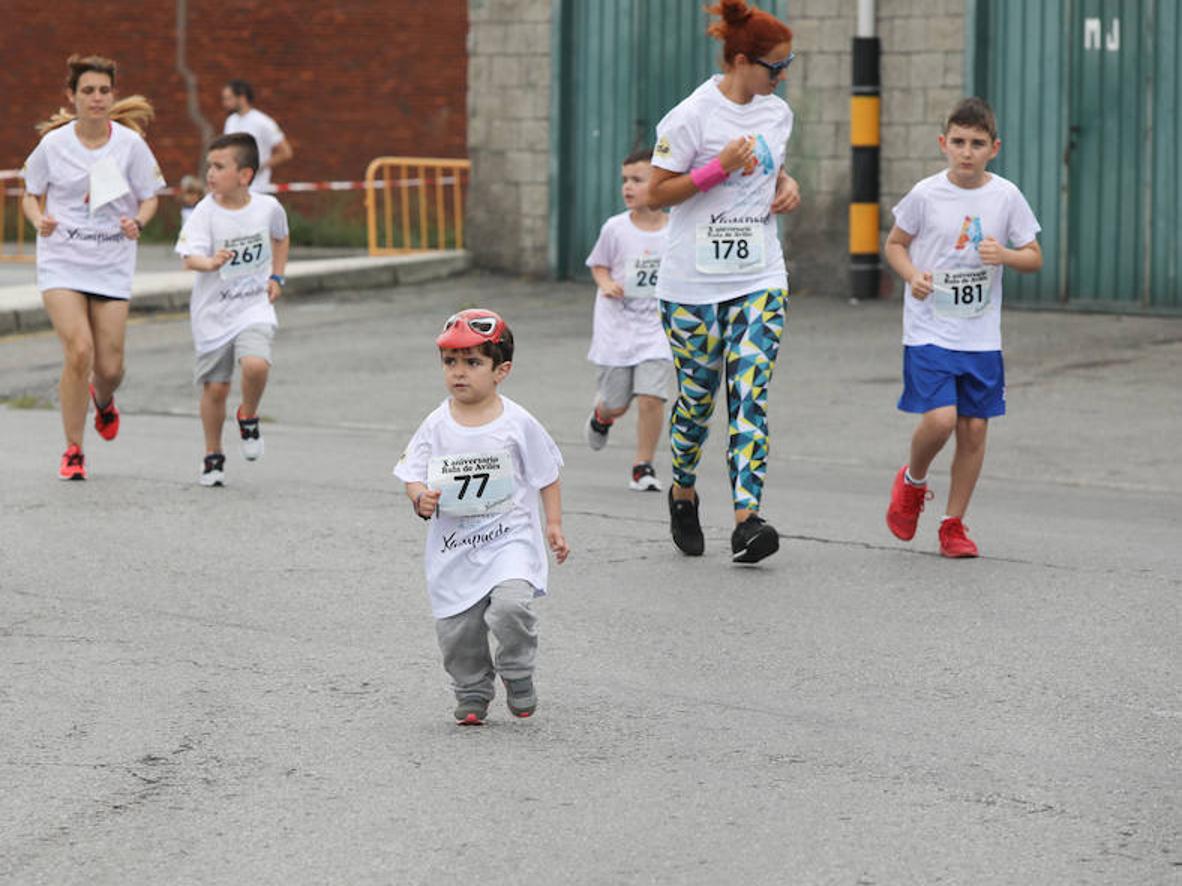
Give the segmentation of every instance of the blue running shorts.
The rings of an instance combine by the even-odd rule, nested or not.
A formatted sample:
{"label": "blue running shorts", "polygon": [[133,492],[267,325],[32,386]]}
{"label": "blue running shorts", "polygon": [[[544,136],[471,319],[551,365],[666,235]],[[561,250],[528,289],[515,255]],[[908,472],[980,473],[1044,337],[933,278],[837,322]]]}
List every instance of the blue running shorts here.
{"label": "blue running shorts", "polygon": [[1005,414],[1005,381],[1002,351],[971,352],[951,350],[930,344],[904,347],[903,364],[904,388],[897,407],[901,412],[924,413],[937,408],[955,406],[959,416],[987,419]]}

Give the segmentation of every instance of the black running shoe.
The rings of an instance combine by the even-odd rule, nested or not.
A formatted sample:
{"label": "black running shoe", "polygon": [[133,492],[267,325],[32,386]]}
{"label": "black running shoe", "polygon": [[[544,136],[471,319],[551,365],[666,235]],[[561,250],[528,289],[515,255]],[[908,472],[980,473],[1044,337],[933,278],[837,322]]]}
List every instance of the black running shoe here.
{"label": "black running shoe", "polygon": [[737,526],[733,532],[731,541],[733,562],[742,563],[756,563],[776,552],[779,547],[779,536],[775,529],[755,514],[751,514],[745,521]]}
{"label": "black running shoe", "polygon": [[699,499],[695,492],[693,501],[682,501],[674,499],[672,487],[669,489],[668,499],[671,522],[671,532],[674,543],[684,554],[691,556],[701,556],[704,552],[704,538],[698,517]]}
{"label": "black running shoe", "polygon": [[200,485],[207,487],[219,487],[224,485],[224,475],[225,457],[222,453],[212,453],[205,456],[203,464],[203,471],[199,479]]}

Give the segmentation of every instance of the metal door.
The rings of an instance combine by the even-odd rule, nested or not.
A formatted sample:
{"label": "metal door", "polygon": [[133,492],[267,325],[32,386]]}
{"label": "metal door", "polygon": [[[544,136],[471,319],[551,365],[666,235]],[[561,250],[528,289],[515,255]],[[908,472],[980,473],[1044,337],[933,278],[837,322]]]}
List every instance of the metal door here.
{"label": "metal door", "polygon": [[[706,3],[683,0],[564,0],[556,3],[553,60],[555,104],[551,115],[552,149],[557,160],[551,191],[550,266],[559,278],[584,277],[587,273],[584,263],[606,218],[624,210],[619,184],[619,163],[635,147],[653,142],[656,122],[718,67],[721,45],[704,33],[711,19],[704,9]],[[757,7],[786,19],[788,0],[757,3]]]}

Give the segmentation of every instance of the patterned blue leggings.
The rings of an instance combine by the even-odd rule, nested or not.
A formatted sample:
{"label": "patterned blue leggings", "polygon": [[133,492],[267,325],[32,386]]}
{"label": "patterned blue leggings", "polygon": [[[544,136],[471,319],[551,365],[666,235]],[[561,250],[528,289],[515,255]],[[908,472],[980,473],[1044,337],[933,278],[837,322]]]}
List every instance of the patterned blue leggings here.
{"label": "patterned blue leggings", "polygon": [[725,369],[729,421],[728,466],[735,510],[758,510],[762,495],[768,449],[766,405],[767,392],[784,328],[788,291],[783,289],[765,289],[716,304],[692,305],[661,301],[663,323],[672,348],[679,391],[669,419],[674,481],[681,487],[694,487],[696,469],[707,434],[717,392]]}

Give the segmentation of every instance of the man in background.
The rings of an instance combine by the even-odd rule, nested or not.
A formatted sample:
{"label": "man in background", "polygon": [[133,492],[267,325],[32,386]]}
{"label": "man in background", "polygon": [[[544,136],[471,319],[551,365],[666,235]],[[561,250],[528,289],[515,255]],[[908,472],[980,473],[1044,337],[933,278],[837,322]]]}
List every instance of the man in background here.
{"label": "man in background", "polygon": [[253,88],[247,81],[239,79],[229,80],[222,92],[222,106],[229,114],[225,122],[223,134],[245,132],[253,135],[258,145],[260,163],[258,172],[250,186],[250,190],[258,192],[269,192],[271,184],[271,171],[273,167],[291,159],[294,152],[289,142],[275,120],[253,106],[254,98]]}

